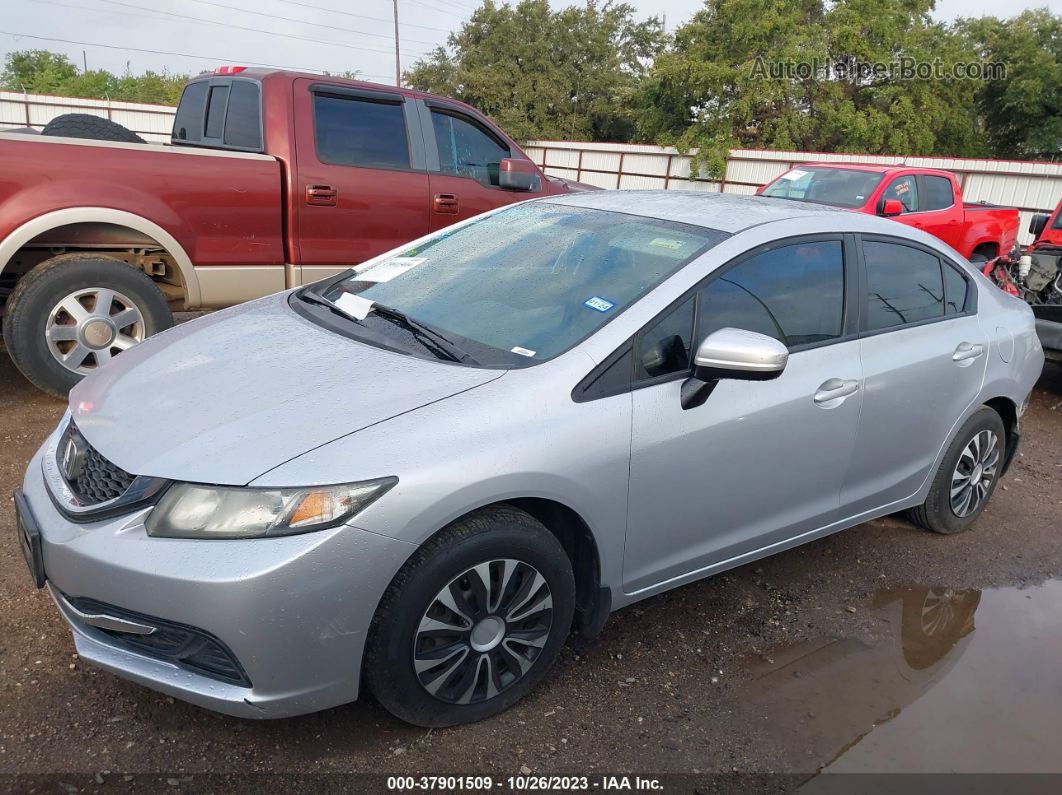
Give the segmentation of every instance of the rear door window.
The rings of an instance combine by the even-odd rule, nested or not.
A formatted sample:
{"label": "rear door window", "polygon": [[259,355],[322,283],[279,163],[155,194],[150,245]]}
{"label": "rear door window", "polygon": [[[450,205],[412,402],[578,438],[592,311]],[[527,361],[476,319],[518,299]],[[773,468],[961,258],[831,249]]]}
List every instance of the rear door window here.
{"label": "rear door window", "polygon": [[863,331],[875,331],[924,321],[945,316],[944,287],[940,261],[936,256],[910,246],[877,241],[863,241],[867,288],[867,310],[863,325]]}
{"label": "rear door window", "polygon": [[925,175],[924,180],[925,192],[923,197],[921,209],[929,211],[946,209],[954,204],[954,193],[951,181],[944,177]]}
{"label": "rear door window", "polygon": [[410,169],[410,157],[405,120],[401,103],[319,94],[314,94],[313,105],[317,154],[321,162],[332,164],[387,169]]}

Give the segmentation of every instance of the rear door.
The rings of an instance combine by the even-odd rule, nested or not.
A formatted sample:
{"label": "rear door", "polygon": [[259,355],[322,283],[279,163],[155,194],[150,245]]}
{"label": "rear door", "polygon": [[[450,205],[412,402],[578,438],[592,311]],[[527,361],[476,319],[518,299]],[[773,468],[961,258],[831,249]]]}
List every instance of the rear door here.
{"label": "rear door", "polygon": [[983,382],[990,344],[976,314],[976,290],[966,272],[932,250],[905,240],[883,236],[862,236],[863,279],[859,349],[865,384],[854,453],[841,499],[843,516],[852,516],[906,499],[916,492],[929,474],[938,452],[951,435],[956,424],[976,397]]}
{"label": "rear door", "polygon": [[431,197],[430,228],[435,230],[500,206],[544,195],[546,186],[541,178],[536,189],[529,191],[515,191],[499,187],[499,164],[502,159],[512,157],[522,158],[521,154],[508,145],[505,139],[481,121],[454,106],[434,100],[426,100],[420,108],[431,172],[429,180]]}
{"label": "rear door", "polygon": [[295,204],[298,208],[297,242],[303,282],[309,282],[368,259],[428,232],[428,176],[415,104],[400,93],[353,88],[310,79],[295,80],[295,113],[297,172]]}

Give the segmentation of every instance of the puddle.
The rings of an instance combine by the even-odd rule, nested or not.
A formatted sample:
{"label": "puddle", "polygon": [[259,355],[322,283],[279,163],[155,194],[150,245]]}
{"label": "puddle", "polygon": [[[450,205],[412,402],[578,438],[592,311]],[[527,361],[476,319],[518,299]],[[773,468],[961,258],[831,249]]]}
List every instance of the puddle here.
{"label": "puddle", "polygon": [[[772,651],[749,662],[753,678],[744,693],[771,732],[803,759],[809,770],[822,773],[955,772],[965,773],[1062,772],[1062,581],[1051,580],[1038,587],[978,590],[914,587],[879,592],[872,601],[872,617],[850,637],[812,641]],[[821,777],[808,782],[808,791],[827,782]]]}

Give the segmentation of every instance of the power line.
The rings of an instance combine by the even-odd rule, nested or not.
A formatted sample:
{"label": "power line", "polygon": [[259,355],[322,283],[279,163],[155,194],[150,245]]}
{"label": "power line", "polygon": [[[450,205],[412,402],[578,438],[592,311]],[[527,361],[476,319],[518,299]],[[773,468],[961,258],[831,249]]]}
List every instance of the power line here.
{"label": "power line", "polygon": [[[188,53],[114,45],[80,41],[0,30],[0,35],[8,35],[17,39],[22,38],[83,46],[96,47],[114,50],[173,56],[209,61],[216,63],[221,62],[238,63],[256,66],[294,71],[323,73],[322,69],[310,67],[299,67],[259,62],[247,59],[218,56],[197,55]],[[365,74],[365,76],[386,79],[387,75]]]}
{"label": "power line", "polygon": [[[280,2],[301,7],[355,18],[385,22],[390,22],[391,20],[384,18],[359,14],[337,9],[328,8],[321,6],[300,2],[296,0],[278,0]],[[452,32],[451,30],[407,22],[400,22],[401,27],[413,27],[422,29],[448,33]]]}
{"label": "power line", "polygon": [[112,5],[160,14],[167,16],[199,23],[225,27],[231,29],[240,30],[278,37],[304,41],[312,43],[349,49],[389,54],[388,50],[379,50],[364,46],[344,43],[270,31],[263,29],[256,28],[181,14],[173,12],[149,8],[115,0],[98,0],[101,2]]}
{"label": "power line", "polygon": [[[372,33],[354,29],[306,21],[268,13],[241,8],[208,0],[190,0],[196,3],[249,14],[300,24],[361,35],[393,40],[391,35]],[[419,40],[407,39],[407,41],[434,46],[434,42]],[[111,0],[100,0],[105,3]]]}

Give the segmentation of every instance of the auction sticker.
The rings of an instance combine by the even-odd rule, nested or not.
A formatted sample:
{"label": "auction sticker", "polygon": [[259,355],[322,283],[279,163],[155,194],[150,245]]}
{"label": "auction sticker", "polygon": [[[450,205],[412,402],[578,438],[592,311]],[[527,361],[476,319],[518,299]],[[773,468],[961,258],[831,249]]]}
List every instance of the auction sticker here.
{"label": "auction sticker", "polygon": [[425,261],[426,257],[394,257],[374,265],[357,274],[357,280],[362,281],[367,281],[380,283],[387,282],[407,272]]}

